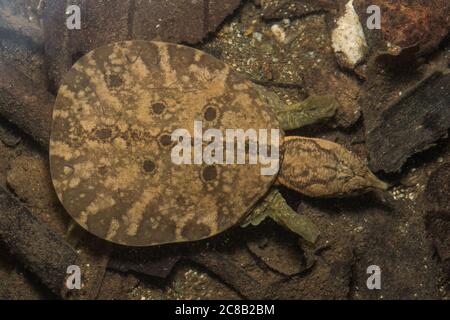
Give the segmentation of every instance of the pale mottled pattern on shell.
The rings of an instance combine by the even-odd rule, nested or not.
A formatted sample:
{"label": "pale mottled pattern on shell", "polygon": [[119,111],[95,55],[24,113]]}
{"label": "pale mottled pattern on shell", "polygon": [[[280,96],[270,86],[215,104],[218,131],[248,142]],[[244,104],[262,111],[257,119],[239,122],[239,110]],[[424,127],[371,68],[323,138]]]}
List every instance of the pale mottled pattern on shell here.
{"label": "pale mottled pattern on shell", "polygon": [[[171,161],[171,147],[168,137],[176,129],[185,128],[193,135],[193,120],[202,120],[205,128],[216,128],[223,132],[228,128],[278,129],[278,123],[251,83],[244,79],[222,62],[198,50],[178,45],[157,42],[131,41],[112,44],[92,51],[78,61],[66,76],[60,88],[54,110],[50,150],[51,174],[57,194],[67,211],[80,225],[97,236],[120,244],[142,246],[203,239],[217,234],[238,223],[271,186],[275,176],[261,176],[261,165],[217,165],[212,169],[202,165],[174,165]],[[208,107],[215,109],[213,113],[205,114]]]}

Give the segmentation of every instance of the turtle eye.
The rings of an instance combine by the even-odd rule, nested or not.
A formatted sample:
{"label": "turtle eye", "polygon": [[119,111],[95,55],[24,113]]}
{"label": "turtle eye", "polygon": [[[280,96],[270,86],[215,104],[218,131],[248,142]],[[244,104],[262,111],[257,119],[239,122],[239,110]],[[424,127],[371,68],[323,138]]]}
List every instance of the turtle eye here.
{"label": "turtle eye", "polygon": [[153,103],[151,107],[153,113],[157,115],[161,115],[165,110],[166,106],[162,103],[160,102],[156,102],[158,103]]}
{"label": "turtle eye", "polygon": [[212,106],[208,106],[205,108],[204,115],[204,119],[207,121],[214,121],[217,117],[218,112],[216,108],[217,107]]}

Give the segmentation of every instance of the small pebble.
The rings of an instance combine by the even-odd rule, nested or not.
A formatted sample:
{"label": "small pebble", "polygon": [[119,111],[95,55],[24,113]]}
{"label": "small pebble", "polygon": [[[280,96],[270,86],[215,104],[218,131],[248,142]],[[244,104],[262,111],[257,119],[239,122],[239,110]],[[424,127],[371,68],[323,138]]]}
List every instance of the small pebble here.
{"label": "small pebble", "polygon": [[261,42],[263,37],[263,35],[262,34],[258,32],[254,32],[253,34],[253,38],[259,42]]}

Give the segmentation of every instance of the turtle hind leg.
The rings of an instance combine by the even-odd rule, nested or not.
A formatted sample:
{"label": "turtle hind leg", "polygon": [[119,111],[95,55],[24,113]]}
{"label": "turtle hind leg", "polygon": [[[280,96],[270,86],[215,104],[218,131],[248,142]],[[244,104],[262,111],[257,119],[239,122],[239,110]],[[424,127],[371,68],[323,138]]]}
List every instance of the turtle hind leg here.
{"label": "turtle hind leg", "polygon": [[278,182],[287,187],[305,195],[315,197],[323,197],[344,196],[362,193],[375,189],[387,190],[388,185],[377,178],[368,168],[365,163],[351,152],[337,144],[326,140],[300,137],[286,137],[284,143],[284,156],[278,177]]}
{"label": "turtle hind leg", "polygon": [[242,228],[251,224],[255,226],[258,225],[268,217],[297,234],[310,243],[315,243],[319,235],[318,228],[306,217],[297,213],[288,205],[283,197],[277,189],[273,188],[269,193],[254,209],[242,224]]}

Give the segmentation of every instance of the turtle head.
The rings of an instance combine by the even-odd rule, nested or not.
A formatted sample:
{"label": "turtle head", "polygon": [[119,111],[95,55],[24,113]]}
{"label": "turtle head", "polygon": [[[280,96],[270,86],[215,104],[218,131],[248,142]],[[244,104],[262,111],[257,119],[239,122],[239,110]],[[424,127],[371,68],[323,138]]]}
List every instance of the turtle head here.
{"label": "turtle head", "polygon": [[386,190],[388,185],[380,180],[373,174],[362,160],[343,147],[337,144],[326,140],[301,137],[286,137],[284,144],[284,156],[278,179],[280,183],[303,194],[313,197],[338,197],[359,194],[376,189]]}

